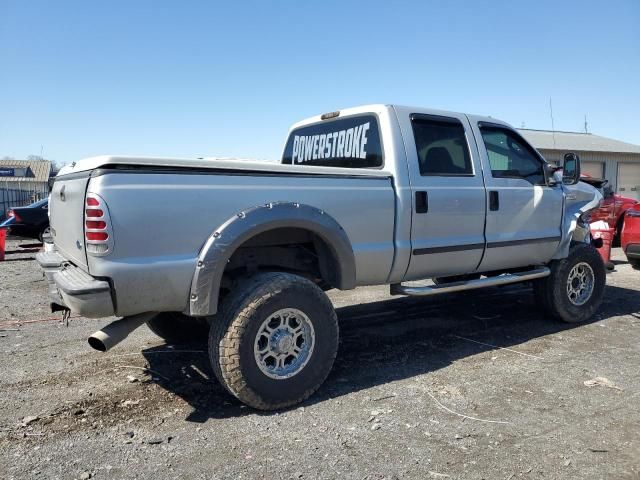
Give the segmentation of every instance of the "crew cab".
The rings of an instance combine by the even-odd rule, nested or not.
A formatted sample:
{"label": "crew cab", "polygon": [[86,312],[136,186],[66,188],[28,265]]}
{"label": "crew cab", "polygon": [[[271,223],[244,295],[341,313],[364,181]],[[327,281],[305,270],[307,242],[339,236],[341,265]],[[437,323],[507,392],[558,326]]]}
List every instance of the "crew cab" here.
{"label": "crew cab", "polygon": [[[548,314],[567,322],[581,322],[591,317],[600,304],[605,282],[604,264],[592,243],[586,216],[603,198],[593,187],[579,181],[580,163],[576,154],[566,154],[561,175],[508,124],[493,118],[398,105],[369,105],[322,114],[302,121],[291,127],[280,163],[203,159],[144,158],[117,156],[94,157],[73,163],[57,175],[51,195],[50,212],[54,251],[37,255],[49,281],[53,308],[69,310],[88,317],[123,316],[90,337],[89,344],[104,352],[144,323],[169,342],[208,338],[212,369],[228,391],[250,406],[261,409],[283,408],[303,400],[313,393],[329,374],[338,348],[338,321],[324,289],[387,284],[394,295],[426,296],[518,282],[532,282],[538,303]],[[434,283],[416,285],[408,282],[434,278]],[[196,219],[187,212],[200,211]]]}

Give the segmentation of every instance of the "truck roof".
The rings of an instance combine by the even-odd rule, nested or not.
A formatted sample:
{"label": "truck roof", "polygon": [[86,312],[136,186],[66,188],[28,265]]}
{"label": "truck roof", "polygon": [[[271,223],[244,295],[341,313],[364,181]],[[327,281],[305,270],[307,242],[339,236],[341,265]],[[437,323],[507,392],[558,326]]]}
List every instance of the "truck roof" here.
{"label": "truck roof", "polygon": [[299,121],[295,123],[291,126],[290,131],[309,124],[320,122],[325,120],[324,116],[334,113],[339,113],[340,116],[344,116],[368,113],[379,113],[385,110],[393,110],[400,114],[405,114],[418,113],[441,116],[466,115],[473,117],[474,121],[484,121],[504,125],[513,128],[512,126],[505,122],[489,116],[485,116],[430,108],[418,106],[411,106],[396,104],[366,104],[337,110],[334,112],[318,114]]}

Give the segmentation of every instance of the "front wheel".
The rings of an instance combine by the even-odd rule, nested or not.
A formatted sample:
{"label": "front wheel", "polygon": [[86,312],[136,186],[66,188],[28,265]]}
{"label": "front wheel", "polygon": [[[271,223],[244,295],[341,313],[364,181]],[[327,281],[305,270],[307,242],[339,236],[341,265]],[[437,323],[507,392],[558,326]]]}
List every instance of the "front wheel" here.
{"label": "front wheel", "polygon": [[271,272],[258,274],[238,284],[224,301],[221,315],[212,322],[209,339],[209,354],[214,373],[225,388],[242,402],[257,409],[266,410],[284,408],[303,401],[316,391],[329,374],[336,356],[338,344],[338,331],[337,318],[331,302],[320,288],[312,282],[302,277],[286,273]]}
{"label": "front wheel", "polygon": [[606,275],[605,266],[599,253],[593,246],[586,244],[577,244],[571,247],[568,257],[561,260],[553,261],[550,266],[551,272],[548,277],[538,280],[534,284],[534,291],[537,302],[550,315],[563,321],[571,323],[577,323],[585,321],[591,317],[600,306],[606,281]]}

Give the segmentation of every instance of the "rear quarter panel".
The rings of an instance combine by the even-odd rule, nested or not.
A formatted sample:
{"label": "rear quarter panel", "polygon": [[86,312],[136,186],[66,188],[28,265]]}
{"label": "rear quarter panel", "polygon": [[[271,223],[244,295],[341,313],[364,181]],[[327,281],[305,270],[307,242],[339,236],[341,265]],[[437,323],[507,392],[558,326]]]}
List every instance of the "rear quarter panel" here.
{"label": "rear quarter panel", "polygon": [[111,278],[116,294],[116,308],[119,315],[138,313],[152,308],[157,311],[182,311],[187,305],[190,286],[198,254],[210,234],[221,224],[244,209],[270,202],[286,201],[303,203],[324,210],[342,226],[350,239],[355,255],[358,285],[384,283],[390,271],[394,254],[393,238],[395,209],[394,192],[389,178],[366,178],[313,176],[246,175],[193,173],[184,174],[144,172],[140,173],[107,173],[91,179],[87,192],[99,194],[108,204],[114,236],[113,251],[105,257],[88,257],[90,273],[95,276]]}

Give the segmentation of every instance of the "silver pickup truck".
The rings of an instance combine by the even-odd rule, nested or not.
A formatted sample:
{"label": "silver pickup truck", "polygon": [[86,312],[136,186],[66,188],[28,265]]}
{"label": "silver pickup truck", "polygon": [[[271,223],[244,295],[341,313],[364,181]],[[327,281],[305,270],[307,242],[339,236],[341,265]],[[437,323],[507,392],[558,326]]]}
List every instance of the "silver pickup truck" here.
{"label": "silver pickup truck", "polygon": [[338,321],[325,291],[388,283],[392,294],[423,296],[519,282],[531,282],[539,305],[552,316],[571,323],[589,319],[601,303],[606,271],[589,232],[588,211],[598,206],[602,197],[593,187],[579,182],[580,162],[576,154],[568,153],[561,168],[550,164],[510,126],[494,118],[394,105],[370,105],[323,114],[295,124],[289,132],[281,163],[106,156],[84,159],[64,168],[54,182],[50,201],[51,229],[54,245],[36,257],[49,281],[53,310],[73,311],[86,317],[122,317],[90,337],[89,344],[105,352],[143,323],[170,343],[208,338],[211,364],[220,382],[242,402],[259,409],[283,408],[308,398],[328,376],[338,349]]}

